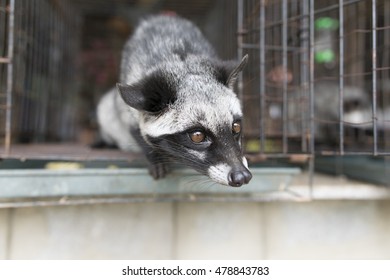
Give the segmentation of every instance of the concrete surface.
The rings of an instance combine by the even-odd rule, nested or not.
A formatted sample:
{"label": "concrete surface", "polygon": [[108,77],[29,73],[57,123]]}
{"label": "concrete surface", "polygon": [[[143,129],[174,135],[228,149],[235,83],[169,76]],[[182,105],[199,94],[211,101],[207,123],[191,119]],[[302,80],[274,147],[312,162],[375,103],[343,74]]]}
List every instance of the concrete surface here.
{"label": "concrete surface", "polygon": [[263,226],[264,228],[262,205],[258,203],[179,203],[177,211],[178,216],[177,221],[176,258],[181,259],[261,259],[263,256]]}
{"label": "concrete surface", "polygon": [[172,204],[158,204],[99,205],[71,207],[48,207],[15,209],[12,233],[12,244],[10,244],[10,259],[167,259],[172,258],[172,238],[173,234],[172,215]]}
{"label": "concrete surface", "polygon": [[[0,257],[14,259],[390,259],[390,200],[374,201],[340,201],[288,202],[200,202],[138,203],[132,204],[23,208],[0,211]],[[9,255],[4,254],[8,245]],[[6,238],[8,230],[12,238]],[[7,223],[9,217],[13,222]]]}
{"label": "concrete surface", "polygon": [[309,203],[272,203],[267,205],[265,214],[266,220],[265,225],[267,241],[266,258],[275,259],[390,259],[390,253],[390,208],[390,201],[321,201]]}
{"label": "concrete surface", "polygon": [[333,177],[316,174],[312,193],[315,200],[310,201],[307,174],[302,174],[293,181],[289,192],[279,192],[264,194],[266,201],[233,201],[213,202],[187,201],[147,202],[115,204],[102,204],[71,206],[55,206],[0,209],[0,259],[390,259],[390,189]]}
{"label": "concrete surface", "polygon": [[6,209],[0,209],[0,260],[5,259],[7,258],[7,254],[8,236],[8,231],[9,227],[8,223],[9,213],[10,210]]}

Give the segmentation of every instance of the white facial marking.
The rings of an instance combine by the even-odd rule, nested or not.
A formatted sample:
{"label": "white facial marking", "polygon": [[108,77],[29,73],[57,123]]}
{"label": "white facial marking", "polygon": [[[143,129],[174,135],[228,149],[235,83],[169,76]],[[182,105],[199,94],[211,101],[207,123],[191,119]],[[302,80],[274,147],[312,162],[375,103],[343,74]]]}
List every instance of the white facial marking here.
{"label": "white facial marking", "polygon": [[231,167],[226,164],[222,163],[220,164],[219,164],[209,167],[208,172],[209,177],[216,182],[225,185],[229,185],[228,179],[228,175],[231,170]]}
{"label": "white facial marking", "polygon": [[244,156],[242,161],[244,166],[248,169],[248,163],[246,158]]}
{"label": "white facial marking", "polygon": [[356,110],[345,114],[344,117],[343,121],[348,122],[346,123],[357,124],[367,122],[369,122],[370,118],[370,115],[365,113],[364,111],[360,111]]}
{"label": "white facial marking", "polygon": [[189,153],[196,157],[198,159],[204,161],[206,157],[206,152],[197,151],[193,150],[187,150],[188,152]]}

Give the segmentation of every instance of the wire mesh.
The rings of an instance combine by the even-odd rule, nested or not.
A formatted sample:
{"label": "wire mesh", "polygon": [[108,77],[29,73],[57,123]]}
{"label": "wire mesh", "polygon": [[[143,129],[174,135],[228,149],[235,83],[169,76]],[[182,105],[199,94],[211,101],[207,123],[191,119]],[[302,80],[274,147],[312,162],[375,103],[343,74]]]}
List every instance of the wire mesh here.
{"label": "wire mesh", "polygon": [[390,62],[389,58],[390,48],[389,1],[377,0],[368,1],[364,0],[343,1],[339,0],[314,1],[310,0],[279,0],[275,1],[257,0],[242,1],[237,0],[238,18],[241,23],[238,39],[238,54],[249,53],[251,60],[242,77],[242,92],[246,114],[246,147],[248,152],[272,155],[305,154],[359,154],[388,155],[390,142],[390,85]]}
{"label": "wire mesh", "polygon": [[0,0],[0,54],[1,60],[0,79],[1,83],[0,92],[0,138],[1,144],[5,145],[5,150],[9,151],[11,142],[24,142],[58,140],[68,140],[73,138],[75,133],[76,108],[75,104],[78,82],[77,57],[81,19],[71,5],[58,1],[32,0]]}

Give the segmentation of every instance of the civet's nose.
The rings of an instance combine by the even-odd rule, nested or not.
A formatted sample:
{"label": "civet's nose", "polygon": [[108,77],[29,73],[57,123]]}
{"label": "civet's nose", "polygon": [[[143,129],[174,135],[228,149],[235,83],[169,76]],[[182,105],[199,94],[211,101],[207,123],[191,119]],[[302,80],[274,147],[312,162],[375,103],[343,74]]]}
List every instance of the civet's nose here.
{"label": "civet's nose", "polygon": [[239,187],[245,184],[250,183],[248,182],[252,179],[252,175],[247,169],[243,169],[241,170],[233,170],[229,173],[228,178],[229,185],[235,187]]}

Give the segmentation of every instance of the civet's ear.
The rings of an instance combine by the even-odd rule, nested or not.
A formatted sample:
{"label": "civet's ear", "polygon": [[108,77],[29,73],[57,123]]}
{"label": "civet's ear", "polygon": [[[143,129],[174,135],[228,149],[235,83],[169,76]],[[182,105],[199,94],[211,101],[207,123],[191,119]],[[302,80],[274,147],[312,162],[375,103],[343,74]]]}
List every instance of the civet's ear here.
{"label": "civet's ear", "polygon": [[245,55],[242,59],[238,66],[236,62],[228,61],[224,61],[216,63],[215,67],[216,75],[217,80],[231,89],[233,89],[236,82],[239,74],[243,69],[246,65],[248,61],[248,55]]}
{"label": "civet's ear", "polygon": [[229,88],[233,89],[234,85],[237,80],[239,73],[243,70],[246,65],[248,61],[248,55],[245,55],[242,59],[240,63],[230,74],[227,80],[227,84]]}
{"label": "civet's ear", "polygon": [[117,88],[122,98],[126,104],[135,109],[149,113],[153,114],[158,113],[164,110],[169,104],[173,103],[176,99],[176,95],[175,90],[172,84],[168,82],[167,78],[160,73],[156,72],[142,79],[142,80],[130,85],[117,84]]}

